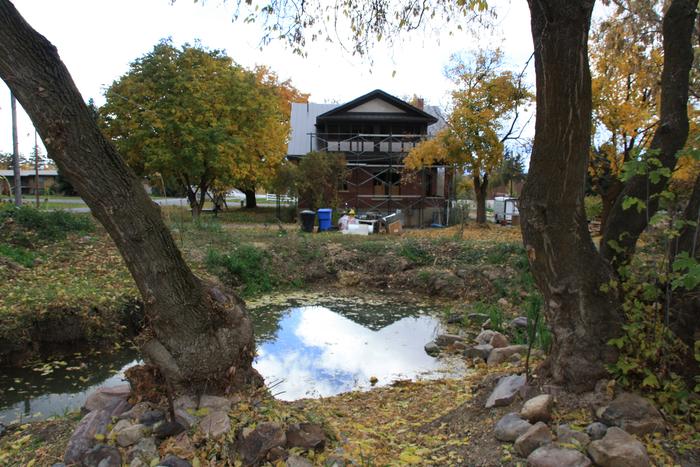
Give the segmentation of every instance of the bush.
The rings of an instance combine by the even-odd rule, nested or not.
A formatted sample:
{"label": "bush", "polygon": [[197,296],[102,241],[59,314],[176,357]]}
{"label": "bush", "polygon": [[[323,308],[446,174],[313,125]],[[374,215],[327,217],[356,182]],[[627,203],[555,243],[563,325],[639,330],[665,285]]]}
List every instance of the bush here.
{"label": "bush", "polygon": [[412,240],[408,240],[402,244],[399,254],[415,264],[426,264],[430,262],[432,258],[431,254],[427,251],[417,242]]}
{"label": "bush", "polygon": [[230,282],[234,285],[243,285],[242,294],[248,296],[269,292],[273,289],[275,282],[269,272],[269,257],[267,253],[250,245],[243,245],[238,248],[229,254],[222,254],[214,250],[209,250],[206,260],[207,267],[214,271],[223,269],[224,274],[229,276]]}
{"label": "bush", "polygon": [[8,258],[16,263],[26,267],[32,267],[37,256],[36,254],[24,248],[19,247],[5,244],[0,244],[0,256]]}
{"label": "bush", "polygon": [[602,212],[602,201],[600,196],[596,195],[594,196],[586,196],[584,200],[584,204],[585,208],[586,216],[589,221],[599,218]]}
{"label": "bush", "polygon": [[0,207],[0,225],[3,225],[11,219],[19,226],[32,233],[38,238],[42,240],[56,240],[65,238],[67,233],[72,232],[81,232],[90,231],[95,227],[89,216],[82,214],[77,214],[62,210],[44,211],[28,206],[17,207],[10,205],[9,207]]}

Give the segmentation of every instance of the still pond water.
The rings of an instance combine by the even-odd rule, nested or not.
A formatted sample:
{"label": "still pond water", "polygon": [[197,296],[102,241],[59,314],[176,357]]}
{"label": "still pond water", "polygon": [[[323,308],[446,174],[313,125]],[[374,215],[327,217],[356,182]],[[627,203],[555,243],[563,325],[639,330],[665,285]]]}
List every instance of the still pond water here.
{"label": "still pond water", "polygon": [[[443,330],[439,321],[434,317],[438,310],[427,307],[382,299],[362,300],[299,295],[272,302],[251,302],[249,309],[255,324],[258,353],[254,366],[264,377],[273,394],[280,399],[291,400],[308,397],[324,397],[355,389],[368,389],[374,376],[378,385],[386,385],[398,379],[414,379],[446,376],[463,371],[452,362],[435,359],[424,352],[423,346]],[[109,353],[79,353],[48,360],[27,368],[4,369],[0,375],[0,422],[44,418],[78,409],[91,391],[103,385],[115,385],[122,382],[125,369],[139,362],[136,351],[131,348],[122,348]]]}

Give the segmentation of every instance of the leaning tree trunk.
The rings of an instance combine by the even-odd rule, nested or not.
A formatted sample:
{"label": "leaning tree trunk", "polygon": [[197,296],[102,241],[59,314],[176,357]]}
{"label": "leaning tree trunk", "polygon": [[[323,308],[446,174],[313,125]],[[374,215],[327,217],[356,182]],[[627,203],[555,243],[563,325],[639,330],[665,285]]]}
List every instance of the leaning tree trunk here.
{"label": "leaning tree trunk", "polygon": [[592,387],[598,379],[607,375],[605,365],[616,361],[616,352],[606,341],[619,335],[622,321],[618,298],[613,287],[604,292],[600,288],[613,278],[611,269],[596,251],[588,231],[584,206],[584,193],[590,143],[592,98],[587,43],[593,1],[587,0],[529,0],[535,55],[536,87],[536,128],[529,172],[521,197],[522,230],[524,243],[536,282],[545,299],[545,314],[553,335],[551,354],[545,367],[554,381],[576,390],[584,390]]}
{"label": "leaning tree trunk", "polygon": [[481,178],[479,174],[474,174],[473,179],[475,193],[477,210],[476,215],[476,223],[482,225],[486,224],[486,200],[488,185],[488,174],[484,174],[483,179]]}
{"label": "leaning tree trunk", "polygon": [[[691,41],[696,14],[697,0],[673,0],[663,18],[663,39],[664,61],[661,80],[660,119],[648,151],[659,151],[655,156],[665,168],[673,170],[677,161],[677,153],[685,144],[689,130],[689,125],[687,109],[688,101],[689,77],[694,55]],[[669,177],[662,177],[655,183],[650,180],[647,174],[635,176],[629,180],[618,197],[603,229],[604,233],[600,246],[601,253],[616,267],[627,263],[634,252],[638,238],[646,228],[649,220],[657,212],[659,205],[658,194],[667,188]],[[626,198],[638,198],[646,204],[646,209],[641,212],[634,208],[624,209],[623,204]]]}
{"label": "leaning tree trunk", "polygon": [[246,198],[245,207],[248,209],[252,209],[257,207],[257,203],[256,194],[254,189],[244,189],[243,192],[244,193]]}
{"label": "leaning tree trunk", "polygon": [[254,353],[252,328],[243,304],[238,298],[198,279],[188,268],[161,218],[159,209],[150,199],[136,177],[113,147],[102,135],[53,45],[29,26],[8,0],[0,0],[0,75],[28,113],[60,171],[84,199],[94,215],[104,226],[116,244],[139,289],[145,304],[147,327],[142,336],[141,348],[147,360],[157,365],[168,380],[181,390],[217,392],[242,388],[245,384],[258,381],[259,377],[251,365]]}

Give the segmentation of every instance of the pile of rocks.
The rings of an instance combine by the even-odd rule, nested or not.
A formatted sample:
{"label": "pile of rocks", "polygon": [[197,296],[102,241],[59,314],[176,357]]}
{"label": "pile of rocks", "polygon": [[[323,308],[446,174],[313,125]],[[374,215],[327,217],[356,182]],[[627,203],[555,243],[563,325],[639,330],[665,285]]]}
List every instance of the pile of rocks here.
{"label": "pile of rocks", "polygon": [[[110,388],[101,388],[89,396],[84,407],[87,413],[78,425],[68,443],[62,463],[53,466],[78,465],[89,467],[147,467],[152,466],[187,467],[193,465],[185,458],[192,458],[195,454],[194,439],[212,439],[225,443],[228,447],[227,451],[245,466],[254,466],[266,462],[284,462],[288,465],[300,467],[311,465],[307,459],[297,455],[290,455],[289,450],[302,451],[322,451],[326,444],[326,435],[321,426],[309,423],[292,424],[286,427],[276,423],[259,423],[254,427],[246,427],[234,434],[230,433],[232,428],[229,412],[241,399],[235,396],[229,398],[210,395],[204,395],[196,399],[189,396],[180,396],[173,403],[175,420],[166,415],[167,409],[148,402],[140,402],[132,406],[128,402],[131,388],[127,385]],[[167,449],[161,449],[164,442]]]}
{"label": "pile of rocks", "polygon": [[[430,342],[425,345],[425,351],[430,355],[434,356],[438,355],[442,352],[460,352],[467,358],[484,360],[489,366],[493,366],[506,362],[519,363],[527,352],[527,345],[510,345],[508,338],[501,333],[497,331],[487,329],[480,332],[474,340],[475,345],[468,343],[468,338],[464,336],[452,334],[443,334],[438,336],[435,340]],[[533,350],[533,353],[539,353],[539,351]]]}
{"label": "pile of rocks", "polygon": [[[608,404],[600,407],[595,411],[597,419],[580,431],[566,424],[551,426],[552,412],[555,400],[551,394],[540,394],[525,401],[519,412],[508,413],[497,422],[494,432],[499,441],[514,443],[513,450],[518,456],[527,459],[527,465],[531,467],[575,466],[580,467],[595,465],[604,467],[625,466],[643,467],[651,465],[644,445],[629,433],[638,435],[665,431],[665,423],[659,411],[644,398],[630,393],[623,393]],[[510,405],[519,394],[527,393],[524,376],[514,375],[501,378],[486,403],[486,408]]]}

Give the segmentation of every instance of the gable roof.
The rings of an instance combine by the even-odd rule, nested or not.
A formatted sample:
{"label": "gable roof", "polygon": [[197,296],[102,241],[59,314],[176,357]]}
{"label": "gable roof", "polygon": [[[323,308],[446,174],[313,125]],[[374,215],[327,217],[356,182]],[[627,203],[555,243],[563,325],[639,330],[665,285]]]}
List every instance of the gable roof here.
{"label": "gable roof", "polygon": [[[436,118],[428,113],[411,105],[406,102],[391,95],[379,89],[377,89],[317,116],[317,122],[333,120],[337,119],[341,115],[345,118],[350,117],[360,119],[370,116],[385,118],[391,115],[403,119],[419,120],[424,121],[429,124],[433,124],[437,122]],[[390,105],[380,112],[360,110],[352,111],[374,100],[380,100]],[[394,112],[390,111],[393,108],[397,110]]]}

